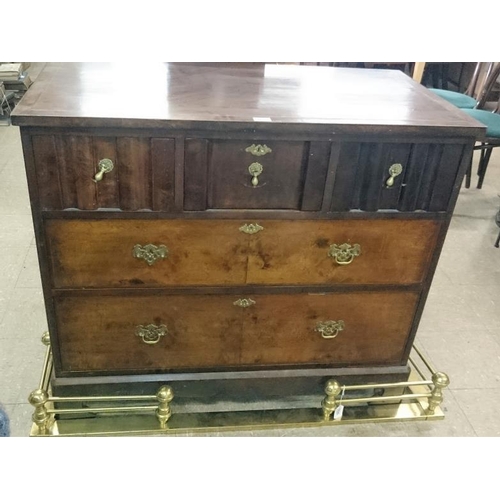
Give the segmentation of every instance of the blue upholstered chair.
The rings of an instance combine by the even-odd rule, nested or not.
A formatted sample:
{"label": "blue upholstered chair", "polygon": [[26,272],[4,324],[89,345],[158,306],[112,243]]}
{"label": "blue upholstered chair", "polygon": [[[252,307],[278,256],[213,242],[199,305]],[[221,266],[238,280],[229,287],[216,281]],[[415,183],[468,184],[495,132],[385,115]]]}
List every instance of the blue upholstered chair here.
{"label": "blue upholstered chair", "polygon": [[[464,109],[463,111],[473,118],[477,120],[487,127],[486,135],[480,145],[474,147],[475,150],[479,150],[481,154],[478,166],[478,182],[477,187],[479,190],[482,186],[493,148],[500,146],[500,99],[496,108],[493,112],[482,109]],[[470,187],[471,169],[470,167],[466,175],[466,187]]]}
{"label": "blue upholstered chair", "polygon": [[492,78],[492,73],[495,71],[497,63],[489,62],[477,62],[472,78],[465,92],[464,93],[447,90],[431,88],[429,90],[459,108],[468,109],[481,108],[484,104],[490,91],[495,79]]}

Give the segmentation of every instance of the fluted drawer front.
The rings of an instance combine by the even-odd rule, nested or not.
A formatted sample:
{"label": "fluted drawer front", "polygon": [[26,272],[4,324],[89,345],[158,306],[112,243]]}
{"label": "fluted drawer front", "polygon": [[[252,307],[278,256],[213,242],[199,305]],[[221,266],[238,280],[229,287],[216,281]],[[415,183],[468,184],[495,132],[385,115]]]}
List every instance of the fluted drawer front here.
{"label": "fluted drawer front", "polygon": [[67,372],[158,372],[170,370],[297,365],[354,366],[363,364],[384,365],[401,361],[418,299],[418,294],[409,292],[347,293],[279,295],[167,295],[58,297],[56,307],[62,371]]}
{"label": "fluted drawer front", "polygon": [[[175,142],[173,138],[140,136],[122,137],[74,134],[48,135],[33,135],[32,140],[40,201],[42,210],[56,210],[74,208],[84,210],[107,209],[117,209],[132,211],[147,209],[157,211],[172,211],[174,207],[174,193]],[[113,163],[113,169],[95,178],[100,169],[100,163],[103,158]]]}
{"label": "fluted drawer front", "polygon": [[257,284],[267,285],[350,284],[410,284],[422,281],[435,245],[440,223],[426,220],[274,221],[249,222],[234,220],[172,220],[150,221],[140,220],[90,221],[49,220],[47,224],[49,252],[52,262],[53,284],[56,288],[95,287],[147,287],[205,285],[234,285]]}

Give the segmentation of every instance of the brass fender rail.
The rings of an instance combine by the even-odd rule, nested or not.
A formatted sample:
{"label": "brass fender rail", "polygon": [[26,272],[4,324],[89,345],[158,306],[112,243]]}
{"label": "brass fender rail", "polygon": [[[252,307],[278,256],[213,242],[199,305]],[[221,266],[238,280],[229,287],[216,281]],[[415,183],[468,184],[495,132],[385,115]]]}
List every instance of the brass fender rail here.
{"label": "brass fender rail", "polygon": [[[52,355],[48,332],[42,335],[42,342],[47,346],[39,388],[30,393],[28,400],[34,407],[31,436],[138,435],[154,435],[172,433],[201,431],[250,430],[307,427],[372,422],[443,419],[444,415],[439,407],[443,400],[443,389],[450,385],[446,374],[436,371],[416,346],[413,349],[430,374],[427,378],[414,359],[410,357],[411,372],[409,380],[405,382],[341,385],[334,379],[329,379],[325,386],[325,397],[313,408],[230,411],[209,413],[172,413],[170,405],[174,397],[173,389],[167,385],[161,386],[156,393],[150,395],[52,396],[50,383],[53,367]],[[365,397],[349,397],[349,392],[371,390],[401,389],[401,395],[384,394]],[[56,408],[61,403],[103,404],[97,407],[77,408]],[[75,419],[57,420],[57,415],[74,415]],[[102,414],[113,414],[113,418],[98,418]]]}

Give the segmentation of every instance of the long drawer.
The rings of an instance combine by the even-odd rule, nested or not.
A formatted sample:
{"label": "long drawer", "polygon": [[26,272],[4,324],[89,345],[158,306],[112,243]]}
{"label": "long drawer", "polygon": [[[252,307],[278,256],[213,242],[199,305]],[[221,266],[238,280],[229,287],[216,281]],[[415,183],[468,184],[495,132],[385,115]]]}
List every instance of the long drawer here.
{"label": "long drawer", "polygon": [[348,293],[277,295],[203,295],[71,296],[62,296],[55,299],[62,372],[66,373],[85,372],[99,373],[158,372],[171,370],[198,369],[251,368],[289,365],[344,366],[397,364],[401,362],[419,295],[413,292]]}
{"label": "long drawer", "polygon": [[252,221],[224,220],[51,220],[46,221],[47,240],[55,288],[157,287],[172,286],[261,284],[265,285],[352,284],[406,284],[419,283],[424,279],[428,262],[434,249],[440,227],[439,221],[420,220]]}

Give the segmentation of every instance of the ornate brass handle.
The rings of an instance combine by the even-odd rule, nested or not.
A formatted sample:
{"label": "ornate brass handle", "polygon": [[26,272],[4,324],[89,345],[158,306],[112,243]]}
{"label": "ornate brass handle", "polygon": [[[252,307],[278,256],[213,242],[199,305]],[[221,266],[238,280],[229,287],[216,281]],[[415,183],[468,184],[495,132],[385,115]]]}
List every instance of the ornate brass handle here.
{"label": "ornate brass handle", "polygon": [[249,173],[253,176],[251,182],[254,188],[258,185],[259,181],[258,182],[258,177],[263,171],[263,167],[260,163],[256,162],[253,162],[248,168]]}
{"label": "ornate brass handle", "polygon": [[315,332],[321,333],[321,336],[326,339],[331,339],[336,338],[340,331],[344,330],[345,324],[343,320],[333,321],[335,320],[328,320],[330,321],[318,322],[315,328]]}
{"label": "ornate brass handle", "polygon": [[233,305],[238,306],[244,308],[246,308],[256,304],[257,303],[253,300],[249,298],[242,298],[244,299],[239,299],[234,302],[233,301]]}
{"label": "ornate brass handle", "polygon": [[168,250],[165,245],[161,245],[157,246],[152,244],[148,244],[144,246],[136,244],[133,249],[133,256],[136,258],[145,260],[150,267],[157,259],[165,259],[168,255]]}
{"label": "ornate brass handle", "polygon": [[273,150],[266,145],[262,145],[258,144],[259,145],[252,144],[252,145],[246,148],[245,151],[255,156],[262,156],[273,151]]}
{"label": "ornate brass handle", "polygon": [[151,345],[158,343],[163,336],[168,332],[166,325],[158,325],[150,324],[146,326],[141,325],[137,326],[136,330],[135,335],[141,338],[144,343]]}
{"label": "ornate brass handle", "polygon": [[389,173],[390,177],[387,179],[386,183],[386,187],[391,188],[394,184],[394,179],[402,173],[403,169],[402,165],[400,164],[394,164],[389,167]]}
{"label": "ornate brass handle", "polygon": [[112,171],[114,167],[112,160],[106,158],[101,160],[100,159],[98,166],[99,166],[99,170],[96,174],[93,180],[97,183],[98,182],[102,180],[105,173],[108,173]]}
{"label": "ornate brass handle", "polygon": [[263,230],[264,228],[258,224],[254,224],[253,223],[249,224],[245,224],[239,228],[239,231],[246,233],[244,234],[249,234],[251,235]]}
{"label": "ornate brass handle", "polygon": [[334,258],[336,263],[340,265],[347,265],[351,263],[353,259],[361,254],[361,248],[359,244],[352,245],[345,243],[339,245],[335,244],[331,245],[327,256]]}

